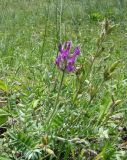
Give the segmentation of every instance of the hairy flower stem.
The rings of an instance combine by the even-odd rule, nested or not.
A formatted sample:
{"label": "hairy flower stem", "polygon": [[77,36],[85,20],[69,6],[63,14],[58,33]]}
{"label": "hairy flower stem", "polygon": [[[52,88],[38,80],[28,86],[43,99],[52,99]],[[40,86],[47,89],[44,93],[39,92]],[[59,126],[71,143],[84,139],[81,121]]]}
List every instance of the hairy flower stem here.
{"label": "hairy flower stem", "polygon": [[65,74],[65,70],[64,71],[63,69],[62,76],[59,88],[58,93],[56,98],[54,107],[52,112],[48,119],[47,124],[49,125],[56,114],[58,110],[59,106],[59,99],[60,93],[62,86]]}

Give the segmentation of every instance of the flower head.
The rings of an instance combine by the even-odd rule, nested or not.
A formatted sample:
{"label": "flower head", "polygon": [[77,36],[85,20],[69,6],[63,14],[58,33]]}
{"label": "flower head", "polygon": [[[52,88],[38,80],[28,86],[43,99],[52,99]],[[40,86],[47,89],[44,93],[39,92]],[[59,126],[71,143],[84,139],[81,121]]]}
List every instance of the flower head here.
{"label": "flower head", "polygon": [[63,44],[65,45],[61,45],[61,43],[58,47],[59,51],[59,55],[57,57],[55,62],[58,67],[60,70],[64,70],[68,72],[72,72],[75,71],[75,62],[77,58],[77,57],[80,53],[80,48],[78,47],[75,48],[73,54],[70,54],[71,44],[72,46],[71,41],[68,41]]}

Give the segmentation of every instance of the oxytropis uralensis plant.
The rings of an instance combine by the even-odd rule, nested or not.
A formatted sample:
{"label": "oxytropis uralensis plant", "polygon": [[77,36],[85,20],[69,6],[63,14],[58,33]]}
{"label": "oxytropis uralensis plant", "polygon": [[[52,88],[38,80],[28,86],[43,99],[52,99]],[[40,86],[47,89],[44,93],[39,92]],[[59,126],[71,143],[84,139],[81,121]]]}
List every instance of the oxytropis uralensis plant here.
{"label": "oxytropis uralensis plant", "polygon": [[48,119],[48,122],[46,123],[50,123],[52,119],[55,115],[56,114],[58,109],[58,105],[59,97],[62,85],[64,79],[65,73],[69,73],[77,71],[76,70],[75,61],[76,63],[77,58],[80,54],[80,48],[78,45],[74,50],[72,55],[71,52],[72,42],[70,41],[68,41],[66,42],[62,45],[61,43],[58,47],[59,53],[57,57],[56,58],[55,63],[59,70],[60,69],[62,72],[62,76],[58,92],[55,103],[53,110],[51,114]]}

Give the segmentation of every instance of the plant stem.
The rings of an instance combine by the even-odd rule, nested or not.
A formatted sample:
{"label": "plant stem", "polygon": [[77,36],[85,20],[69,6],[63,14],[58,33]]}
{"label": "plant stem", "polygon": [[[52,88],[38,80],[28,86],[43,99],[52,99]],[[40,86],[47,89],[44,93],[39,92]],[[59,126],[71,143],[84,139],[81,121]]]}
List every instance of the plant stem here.
{"label": "plant stem", "polygon": [[48,119],[47,124],[50,124],[52,120],[56,114],[58,110],[59,105],[58,104],[60,93],[63,82],[65,73],[65,70],[63,70],[60,84],[57,96],[56,98],[54,107],[52,112]]}
{"label": "plant stem", "polygon": [[[45,14],[46,12],[46,17],[45,28],[44,33],[43,42],[42,46],[40,50],[41,54],[40,60],[41,62],[42,63],[44,52],[46,41],[47,35],[47,31],[49,18],[49,5],[47,6],[46,10]],[[50,0],[48,1],[48,5],[49,4],[50,4]]]}
{"label": "plant stem", "polygon": [[60,2],[60,7],[59,20],[59,41],[61,44],[61,28],[62,16],[62,9],[63,5],[62,7],[63,3],[62,0]]}
{"label": "plant stem", "polygon": [[[73,101],[73,103],[74,105],[76,101],[80,91],[82,87],[83,81],[83,79],[81,79],[78,90],[77,91]],[[95,56],[94,59],[93,59],[91,64],[90,67],[89,72],[87,72],[87,75],[85,77],[87,78],[88,75],[91,75],[92,70],[95,60]]]}

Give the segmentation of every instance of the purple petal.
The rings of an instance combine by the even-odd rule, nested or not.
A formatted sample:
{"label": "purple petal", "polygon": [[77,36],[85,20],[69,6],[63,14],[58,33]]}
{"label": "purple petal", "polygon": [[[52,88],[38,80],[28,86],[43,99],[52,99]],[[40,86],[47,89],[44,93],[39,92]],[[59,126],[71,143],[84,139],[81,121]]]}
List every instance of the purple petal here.
{"label": "purple petal", "polygon": [[74,50],[74,51],[73,55],[76,56],[78,56],[80,53],[80,48],[78,47],[77,46]]}
{"label": "purple petal", "polygon": [[66,67],[66,70],[69,72],[73,72],[75,70],[75,66],[73,65],[68,64]]}
{"label": "purple petal", "polygon": [[69,54],[69,51],[64,49],[61,51],[61,56],[63,59],[67,59]]}
{"label": "purple petal", "polygon": [[64,47],[60,47],[60,52],[63,59],[67,59],[70,53],[71,45],[71,41],[67,41],[64,45]]}
{"label": "purple petal", "polygon": [[67,41],[65,44],[65,49],[69,51],[70,51],[72,43],[71,41]]}
{"label": "purple petal", "polygon": [[75,57],[71,57],[70,59],[69,57],[67,63],[70,65],[74,65],[76,58]]}
{"label": "purple petal", "polygon": [[59,52],[63,51],[62,50],[62,44],[59,44],[58,47]]}
{"label": "purple petal", "polygon": [[55,62],[57,66],[60,66],[60,64],[62,61],[61,55],[57,55],[59,56],[57,57]]}

